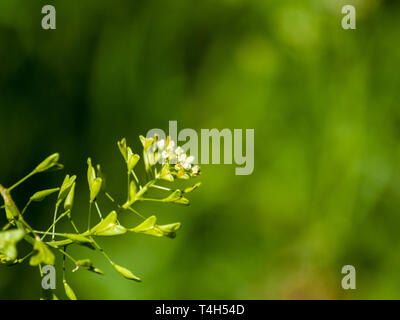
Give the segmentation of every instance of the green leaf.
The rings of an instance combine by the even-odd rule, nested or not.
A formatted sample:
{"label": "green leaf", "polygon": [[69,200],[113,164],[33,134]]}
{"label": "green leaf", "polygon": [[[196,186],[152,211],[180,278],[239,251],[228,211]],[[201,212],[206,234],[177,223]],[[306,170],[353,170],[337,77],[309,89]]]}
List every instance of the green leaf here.
{"label": "green leaf", "polygon": [[0,232],[0,259],[2,263],[8,263],[14,261],[17,257],[17,251],[16,244],[23,238],[25,233],[22,230],[18,229],[13,229],[15,230],[3,231],[5,232]]}
{"label": "green leaf", "polygon": [[141,282],[141,279],[133,274],[130,270],[124,267],[118,265],[114,263],[112,263],[112,265],[117,272],[121,274],[121,275],[127,279],[136,281]]}
{"label": "green leaf", "polygon": [[30,200],[33,201],[39,202],[43,200],[48,196],[60,190],[60,188],[55,188],[51,189],[48,189],[37,192],[33,195],[31,196]]}
{"label": "green leaf", "polygon": [[65,292],[67,296],[70,300],[77,300],[77,298],[73,290],[70,286],[65,279],[63,281]]}
{"label": "green leaf", "polygon": [[53,167],[58,165],[59,155],[58,153],[55,153],[49,156],[38,165],[34,170],[34,172],[38,172],[37,173],[46,171],[52,168]]}
{"label": "green leaf", "polygon": [[36,266],[42,263],[46,265],[54,265],[55,259],[54,255],[45,243],[41,241],[36,240],[34,245],[34,249],[37,250],[37,254],[31,257],[30,261],[30,265],[32,266]]}
{"label": "green leaf", "polygon": [[127,232],[126,228],[118,224],[117,223],[117,212],[113,211],[107,215],[107,217],[89,231],[89,234],[100,236],[111,236],[123,234]]}
{"label": "green leaf", "polygon": [[96,200],[97,197],[101,189],[102,181],[103,180],[99,177],[94,180],[90,189],[90,203],[91,203]]}
{"label": "green leaf", "polygon": [[89,271],[102,275],[104,275],[104,273],[103,271],[99,269],[94,266],[90,259],[82,259],[84,260],[80,260],[76,261],[76,266],[85,268],[86,269]]}

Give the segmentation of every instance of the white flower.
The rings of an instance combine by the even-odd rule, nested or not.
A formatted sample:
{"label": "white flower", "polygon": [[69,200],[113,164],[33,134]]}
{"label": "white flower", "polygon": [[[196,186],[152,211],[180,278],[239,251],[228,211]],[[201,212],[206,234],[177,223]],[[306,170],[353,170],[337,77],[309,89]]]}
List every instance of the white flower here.
{"label": "white flower", "polygon": [[180,146],[176,148],[175,151],[176,155],[178,155],[178,156],[183,153],[184,153],[184,151]]}
{"label": "white flower", "polygon": [[162,151],[164,149],[165,145],[165,141],[166,140],[162,139],[161,140],[157,142],[157,146],[159,151]]}
{"label": "white flower", "polygon": [[166,150],[169,151],[173,152],[171,151],[173,151],[175,146],[175,142],[172,140],[170,140],[168,145],[167,146]]}
{"label": "white flower", "polygon": [[186,159],[186,163],[190,164],[193,163],[194,159],[194,156],[190,156]]}
{"label": "white flower", "polygon": [[184,163],[182,164],[184,165],[182,165],[185,170],[190,170],[191,166],[191,164],[186,162]]}
{"label": "white flower", "polygon": [[187,157],[185,153],[181,154],[178,156],[178,162],[183,163],[181,164],[185,163]]}
{"label": "white flower", "polygon": [[196,166],[193,166],[192,171],[193,174],[198,174],[200,171],[200,167],[198,165],[194,165]]}
{"label": "white flower", "polygon": [[168,152],[164,151],[162,151],[162,155],[161,153],[163,159],[167,159],[169,156]]}

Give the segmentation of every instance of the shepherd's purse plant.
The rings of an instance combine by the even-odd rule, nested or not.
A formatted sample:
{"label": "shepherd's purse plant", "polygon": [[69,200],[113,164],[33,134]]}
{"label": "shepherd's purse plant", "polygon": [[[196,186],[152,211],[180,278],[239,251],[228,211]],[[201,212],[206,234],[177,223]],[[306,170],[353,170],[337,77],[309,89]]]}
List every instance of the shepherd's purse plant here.
{"label": "shepherd's purse plant", "polygon": [[[127,180],[127,194],[125,203],[118,203],[105,187],[104,178],[100,165],[93,165],[91,158],[87,159],[88,204],[88,222],[85,231],[79,230],[73,219],[73,213],[76,179],[75,175],[66,175],[60,187],[38,191],[31,196],[21,211],[12,198],[12,192],[22,183],[36,174],[63,168],[59,161],[59,153],[52,154],[43,161],[30,173],[10,187],[6,188],[0,184],[0,193],[5,203],[0,207],[5,213],[8,222],[0,230],[0,264],[11,266],[29,261],[30,266],[37,267],[43,278],[42,268],[46,265],[54,265],[57,252],[62,259],[62,269],[63,283],[66,296],[72,300],[76,300],[76,295],[66,279],[65,264],[66,259],[71,260],[74,266],[73,272],[83,269],[101,275],[105,273],[95,266],[90,259],[74,259],[68,251],[69,247],[75,245],[84,246],[96,251],[104,257],[120,275],[127,279],[141,282],[140,278],[127,268],[115,263],[99,244],[96,240],[97,237],[122,235],[128,232],[141,233],[157,237],[163,237],[174,238],[177,231],[182,226],[179,222],[163,225],[157,224],[157,216],[146,217],[135,208],[136,203],[145,201],[189,205],[189,201],[185,196],[200,186],[200,182],[182,190],[159,185],[162,180],[172,182],[176,179],[190,179],[200,174],[200,166],[192,164],[194,160],[193,156],[187,156],[183,149],[175,144],[168,136],[166,140],[159,140],[157,136],[153,138],[140,137],[143,148],[142,156],[134,153],[127,143],[125,137],[117,143],[119,149],[126,164]],[[57,196],[50,226],[43,230],[34,230],[25,218],[31,204],[45,200],[53,194]],[[120,224],[119,219],[120,214],[130,213],[139,216],[142,222],[134,227],[127,227]],[[31,252],[22,257],[18,257],[17,244],[23,240],[27,242],[32,246]],[[100,196],[109,200],[114,210],[103,216],[98,200]],[[135,171],[138,161],[142,158],[147,177],[145,182],[140,181]],[[71,229],[68,233],[60,232],[56,226],[64,219],[68,219]],[[152,189],[159,189],[166,193],[165,197],[159,198],[149,197],[148,192]],[[58,299],[53,291],[42,289],[41,299]],[[96,223],[92,214],[95,210],[98,216]]]}

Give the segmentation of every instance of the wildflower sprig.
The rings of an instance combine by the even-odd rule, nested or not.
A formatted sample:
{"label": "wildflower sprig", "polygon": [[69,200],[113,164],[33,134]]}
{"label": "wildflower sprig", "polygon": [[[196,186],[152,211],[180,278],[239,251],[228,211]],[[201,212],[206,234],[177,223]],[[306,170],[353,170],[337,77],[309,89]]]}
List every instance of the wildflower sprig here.
{"label": "wildflower sprig", "polygon": [[[88,258],[76,259],[68,253],[68,248],[72,245],[78,245],[87,247],[100,253],[120,275],[130,280],[141,281],[141,279],[125,267],[116,264],[97,242],[95,237],[106,236],[118,236],[129,232],[140,233],[152,236],[174,238],[182,225],[178,222],[167,224],[158,224],[156,216],[147,217],[134,208],[136,202],[144,201],[170,203],[189,205],[186,195],[199,187],[200,183],[195,184],[182,190],[159,185],[162,180],[171,182],[177,179],[189,179],[200,174],[200,167],[193,164],[194,158],[188,155],[169,138],[160,141],[157,136],[153,138],[140,137],[143,147],[142,157],[134,152],[128,145],[125,138],[117,143],[126,165],[127,179],[127,194],[125,203],[119,204],[111,194],[105,189],[105,180],[100,165],[94,166],[90,157],[87,161],[88,203],[88,222],[85,231],[81,232],[75,223],[72,215],[75,198],[76,176],[66,174],[61,186],[38,191],[31,196],[21,212],[12,197],[10,192],[33,175],[52,170],[64,168],[59,162],[59,154],[56,153],[48,157],[26,176],[7,189],[0,184],[0,194],[4,201],[4,205],[0,209],[4,210],[8,223],[0,230],[0,264],[11,265],[22,263],[28,260],[31,266],[38,267],[41,275],[43,265],[55,265],[55,253],[62,255],[62,264],[63,284],[66,296],[72,300],[76,299],[75,293],[66,280],[66,258],[74,264],[73,272],[83,269],[101,275],[105,273],[98,268]],[[57,195],[52,216],[52,222],[48,228],[43,231],[34,229],[25,221],[25,216],[33,202],[40,202],[54,195]],[[119,215],[127,213],[135,214],[142,220],[138,225],[130,227],[124,226],[119,222]],[[97,200],[100,196],[110,200],[115,209],[103,216],[100,206]],[[23,257],[18,258],[17,243],[23,240],[27,241],[32,247],[30,252]],[[135,171],[141,157],[148,177],[147,181],[140,181]],[[71,226],[69,232],[60,233],[56,228],[59,222],[67,218]],[[160,189],[167,194],[161,198],[148,197],[150,189]],[[42,299],[58,299],[54,293],[47,290],[42,290]],[[93,209],[97,211],[98,217],[93,225],[92,216]]]}

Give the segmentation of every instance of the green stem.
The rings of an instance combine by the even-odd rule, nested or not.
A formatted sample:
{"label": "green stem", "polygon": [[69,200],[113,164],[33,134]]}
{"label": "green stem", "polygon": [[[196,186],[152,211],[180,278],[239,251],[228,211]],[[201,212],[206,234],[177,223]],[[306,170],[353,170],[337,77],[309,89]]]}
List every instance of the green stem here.
{"label": "green stem", "polygon": [[56,233],[55,232],[55,226],[58,222],[59,221],[66,215],[71,211],[69,210],[66,211],[58,217],[48,229],[45,234],[41,239],[42,239],[49,233],[52,228],[53,228],[52,235],[52,240],[54,240],[54,236],[58,234]]}
{"label": "green stem", "polygon": [[113,203],[117,203],[116,202],[114,199],[109,193],[105,192],[105,194]]}
{"label": "green stem", "polygon": [[10,187],[8,189],[9,192],[15,188],[29,178],[35,174],[36,172],[33,171],[27,175],[23,178]]}
{"label": "green stem", "polygon": [[137,211],[131,207],[130,206],[126,208],[140,217],[145,220],[146,218]]}
{"label": "green stem", "polygon": [[166,202],[162,199],[148,198],[140,198],[136,200],[142,201],[146,201],[159,202]]}
{"label": "green stem", "polygon": [[58,204],[56,204],[53,218],[53,222],[52,226],[51,225],[50,230],[51,228],[52,227],[53,228],[52,233],[52,240],[54,240],[55,228],[56,221],[58,210]]}
{"label": "green stem", "polygon": [[32,251],[24,257],[22,258],[17,260],[18,263],[21,263],[28,258],[33,254],[34,254],[34,251]]}
{"label": "green stem", "polygon": [[90,230],[91,218],[91,214],[92,204],[90,201],[89,205],[88,220],[88,231]]}
{"label": "green stem", "polygon": [[169,188],[156,185],[152,185],[151,187],[167,191],[171,191],[173,190]]}
{"label": "green stem", "polygon": [[112,265],[113,263],[111,259],[106,253],[100,245],[95,241],[93,237],[90,237],[90,238],[93,242],[94,245],[102,254]]}
{"label": "green stem", "polygon": [[79,234],[80,233],[75,224],[70,214],[69,213],[68,217],[71,224],[75,231],[75,232]]}
{"label": "green stem", "polygon": [[99,207],[97,203],[97,201],[95,201],[95,205],[98,213],[101,220],[103,220],[103,218]]}
{"label": "green stem", "polygon": [[21,213],[21,215],[25,215],[24,214],[28,207],[31,203],[32,200],[30,199],[27,203],[23,209]]}
{"label": "green stem", "polygon": [[138,186],[140,186],[140,183],[133,169],[131,172],[134,177],[135,180]]}
{"label": "green stem", "polygon": [[62,249],[58,248],[59,252],[63,254],[64,256],[68,258],[76,264],[77,260],[76,260],[65,251]]}

